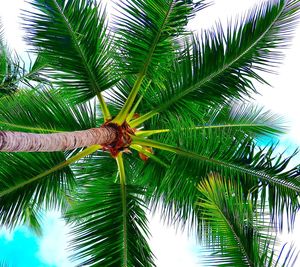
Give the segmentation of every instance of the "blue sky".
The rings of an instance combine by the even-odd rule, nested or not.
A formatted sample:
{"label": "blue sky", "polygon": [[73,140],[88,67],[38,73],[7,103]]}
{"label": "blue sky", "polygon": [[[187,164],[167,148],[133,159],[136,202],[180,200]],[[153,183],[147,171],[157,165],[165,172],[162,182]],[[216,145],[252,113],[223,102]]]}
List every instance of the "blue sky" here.
{"label": "blue sky", "polygon": [[46,213],[43,222],[43,234],[41,237],[37,237],[33,232],[26,227],[18,227],[15,231],[11,232],[6,229],[0,229],[0,263],[3,259],[13,267],[69,267],[73,266],[67,258],[68,254],[67,247],[68,229],[60,216],[59,212],[54,211]]}
{"label": "blue sky", "polygon": [[[50,266],[61,267],[69,267],[74,266],[67,258],[68,254],[67,247],[68,237],[67,233],[68,229],[63,221],[59,217],[59,212],[51,212],[46,215],[44,221],[44,233],[42,237],[38,238],[33,235],[29,230],[23,227],[17,229],[13,232],[9,233],[4,229],[0,229],[0,261],[6,259],[10,266],[23,267],[46,267]],[[300,45],[300,28],[298,27],[291,49],[287,50],[283,65],[278,70],[279,75],[264,76],[273,86],[273,88],[257,85],[262,95],[257,97],[256,103],[263,105],[286,118],[287,123],[290,127],[288,134],[282,137],[281,150],[284,150],[287,146],[291,150],[295,147],[300,145],[300,121],[299,116],[300,112],[299,99],[299,70],[298,66],[300,61],[299,49]],[[163,226],[157,215],[150,219],[152,235],[151,243],[154,253],[157,257],[157,261],[158,267],[170,266],[175,267],[183,266],[194,267],[199,266],[198,248],[194,237],[187,237],[186,231],[185,233],[176,232],[173,228]],[[215,5],[210,7],[200,14],[190,25],[191,29],[197,30],[201,24],[204,27],[210,27],[217,17],[221,19],[222,23],[226,23],[228,17],[230,16],[242,13],[257,2],[262,2],[262,0],[214,0]],[[25,1],[21,0],[2,1],[0,3],[0,15],[7,30],[6,34],[9,45],[20,53],[24,52],[25,46],[21,38],[22,32],[19,28],[18,23],[22,20],[18,19],[19,10],[26,7]],[[284,233],[280,238],[284,241],[288,241],[295,240],[297,244],[296,238],[300,236],[300,227],[297,226],[293,234]],[[298,217],[296,224],[300,225],[300,220]]]}
{"label": "blue sky", "polygon": [[12,233],[10,237],[6,235],[0,235],[0,262],[5,261],[9,262],[11,266],[17,266],[15,267],[24,266],[52,266],[50,265],[45,265],[40,259],[38,255],[39,246],[37,238],[25,228],[19,228]]}
{"label": "blue sky", "polygon": [[10,265],[8,266],[23,267],[27,266],[46,267],[54,267],[58,265],[45,263],[43,259],[39,254],[39,244],[40,240],[30,230],[25,227],[20,227],[15,230],[10,236],[4,235],[4,234],[0,236],[0,262],[4,261]]}

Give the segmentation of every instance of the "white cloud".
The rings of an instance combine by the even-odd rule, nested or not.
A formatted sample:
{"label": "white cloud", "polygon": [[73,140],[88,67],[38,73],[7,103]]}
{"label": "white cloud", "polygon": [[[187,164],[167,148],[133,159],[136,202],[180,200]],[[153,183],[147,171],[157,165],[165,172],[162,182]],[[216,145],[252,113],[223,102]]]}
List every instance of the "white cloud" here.
{"label": "white cloud", "polygon": [[8,241],[12,241],[13,240],[14,232],[15,231],[11,231],[4,227],[3,226],[0,230],[0,237],[4,236],[3,237]]}
{"label": "white cloud", "polygon": [[171,266],[174,267],[180,267],[184,266],[195,267],[199,266],[200,258],[200,249],[199,245],[196,240],[195,235],[191,234],[189,236],[187,230],[183,231],[180,227],[177,231],[175,227],[168,226],[162,222],[158,213],[153,215],[149,215],[150,227],[151,232],[152,236],[150,239],[150,244],[152,251],[156,257],[156,261],[157,267]]}
{"label": "white cloud", "polygon": [[25,51],[25,44],[23,40],[23,32],[20,25],[22,25],[22,21],[20,17],[22,9],[28,8],[29,4],[24,1],[16,0],[11,0],[7,1],[2,1],[6,3],[0,3],[0,15],[1,21],[4,26],[5,38],[10,48],[20,53],[21,52]]}
{"label": "white cloud", "polygon": [[253,1],[245,0],[214,0],[212,5],[201,11],[197,15],[189,24],[190,29],[195,30],[193,31],[198,31],[202,29],[208,29],[215,25],[216,22],[220,22],[224,25],[226,25],[228,20],[229,21],[236,18],[237,15],[239,17],[244,14],[257,3],[266,2],[268,0],[251,0]]}
{"label": "white cloud", "polygon": [[65,223],[60,217],[60,213],[55,211],[46,214],[44,219],[43,230],[43,235],[39,243],[39,248],[38,255],[41,260],[46,263],[55,265],[57,267],[70,267],[74,266],[68,259],[69,252],[67,250],[68,244],[69,238],[68,240],[68,235],[69,229]]}

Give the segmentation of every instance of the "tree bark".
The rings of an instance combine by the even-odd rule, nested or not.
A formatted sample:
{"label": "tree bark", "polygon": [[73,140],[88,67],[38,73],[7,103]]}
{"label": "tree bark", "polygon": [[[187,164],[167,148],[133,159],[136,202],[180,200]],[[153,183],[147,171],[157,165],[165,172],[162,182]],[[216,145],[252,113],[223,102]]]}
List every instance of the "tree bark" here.
{"label": "tree bark", "polygon": [[117,129],[109,126],[104,126],[99,128],[93,128],[86,130],[82,131],[66,132],[61,133],[41,134],[7,131],[0,131],[0,151],[13,152],[43,152],[64,151],[82,147],[86,147],[97,144],[102,145],[107,145],[112,143],[116,140],[118,136]]}

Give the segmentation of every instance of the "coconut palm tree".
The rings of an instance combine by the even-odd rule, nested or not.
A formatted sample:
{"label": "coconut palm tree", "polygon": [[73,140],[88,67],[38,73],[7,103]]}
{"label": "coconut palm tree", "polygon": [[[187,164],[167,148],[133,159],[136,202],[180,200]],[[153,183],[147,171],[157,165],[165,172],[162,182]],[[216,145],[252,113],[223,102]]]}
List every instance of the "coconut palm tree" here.
{"label": "coconut palm tree", "polygon": [[276,254],[276,233],[287,225],[292,229],[296,212],[299,207],[300,178],[298,167],[287,167],[293,156],[277,155],[275,144],[261,145],[261,137],[269,136],[271,141],[284,130],[281,119],[270,112],[249,104],[248,100],[256,91],[252,81],[265,82],[263,72],[272,72],[282,57],[282,50],[289,42],[300,11],[300,0],[268,1],[254,8],[226,29],[219,25],[198,35],[188,31],[186,27],[189,20],[208,5],[205,1],[175,0],[121,0],[116,2],[116,16],[108,19],[104,4],[87,0],[29,0],[34,9],[24,14],[24,26],[27,32],[26,39],[37,59],[27,71],[19,67],[14,84],[18,90],[0,99],[0,223],[10,228],[26,222],[39,231],[39,217],[42,210],[58,208],[72,227],[73,240],[70,245],[74,252],[73,259],[83,266],[155,266],[154,256],[148,244],[149,232],[146,211],[160,210],[162,218],[172,224],[183,225],[196,231],[200,239],[213,253],[206,258],[206,265],[247,266],[261,266],[292,265],[297,255],[292,246],[279,262],[280,254]]}

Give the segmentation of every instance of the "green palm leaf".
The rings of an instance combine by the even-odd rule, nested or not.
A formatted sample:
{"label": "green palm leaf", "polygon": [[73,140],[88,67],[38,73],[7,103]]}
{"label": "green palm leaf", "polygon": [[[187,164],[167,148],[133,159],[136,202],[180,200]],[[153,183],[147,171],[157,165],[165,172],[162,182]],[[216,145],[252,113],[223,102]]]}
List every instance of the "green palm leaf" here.
{"label": "green palm leaf", "polygon": [[28,33],[27,38],[31,45],[35,45],[35,51],[42,51],[44,56],[54,71],[49,73],[49,76],[54,78],[53,82],[63,86],[64,91],[68,97],[77,103],[85,101],[93,97],[111,86],[115,81],[115,77],[112,71],[109,56],[110,52],[110,43],[106,25],[106,15],[104,9],[100,5],[95,5],[93,1],[85,1],[53,0],[49,1],[43,0],[32,0],[31,3],[37,10],[33,13],[31,10],[25,17],[27,22],[26,26]]}
{"label": "green palm leaf", "polygon": [[282,0],[274,2],[272,1],[267,1],[249,12],[247,16],[240,19],[240,23],[236,23],[224,31],[219,24],[214,31],[205,31],[201,37],[196,36],[190,41],[186,40],[186,46],[182,51],[179,58],[174,61],[174,66],[167,77],[163,90],[158,94],[152,94],[152,100],[148,99],[154,108],[150,113],[145,115],[144,119],[152,116],[167,109],[174,110],[179,102],[185,100],[192,102],[211,103],[222,103],[227,99],[237,98],[242,99],[254,92],[256,92],[252,83],[253,79],[264,82],[264,79],[260,76],[259,71],[271,71],[274,65],[277,65],[281,58],[282,48],[285,48],[291,37],[292,32],[295,26],[295,20],[298,16],[299,10],[299,2],[296,0]]}
{"label": "green palm leaf", "polygon": [[40,86],[42,88],[40,89],[47,88],[51,88],[51,85],[49,81],[47,76],[43,73],[47,68],[49,64],[48,63],[43,56],[42,53],[39,53],[34,61],[33,62],[30,58],[30,62],[28,68],[25,63],[21,64],[23,60],[18,57],[18,61],[14,63],[18,67],[18,72],[15,80],[14,81],[15,84],[19,86],[23,85],[23,86],[35,89]]}
{"label": "green palm leaf", "polygon": [[[144,123],[144,128],[154,129],[152,130],[143,130],[135,134],[138,136],[148,137],[155,134],[165,134],[174,131],[184,130],[197,131],[201,132],[206,131],[212,131],[216,130],[216,134],[221,130],[226,131],[232,135],[245,135],[258,138],[266,136],[271,136],[275,138],[277,134],[283,133],[285,129],[282,118],[274,114],[270,111],[266,111],[259,107],[248,104],[242,104],[234,103],[232,104],[226,103],[220,106],[209,107],[205,106],[190,105],[188,114],[186,111],[186,107],[182,107],[181,112],[178,107],[176,112],[165,112],[155,117],[150,121]],[[178,122],[180,122],[180,129],[178,126]]]}
{"label": "green palm leaf", "polygon": [[49,91],[45,90],[41,91],[29,90],[23,90],[10,97],[2,98],[0,101],[0,126],[2,130],[16,130],[34,132],[47,132],[66,131],[83,130],[95,127],[96,126],[95,109],[91,103],[83,104],[75,106],[67,103],[55,90]]}
{"label": "green palm leaf", "polygon": [[[259,214],[260,210],[257,206],[254,207],[249,197],[245,199],[243,196],[242,188],[236,180],[227,180],[222,178],[217,175],[211,175],[208,179],[201,182],[198,187],[200,194],[197,204],[199,207],[199,217],[203,243],[213,252],[204,261],[207,266],[212,266],[212,260],[214,266],[278,266],[278,258],[276,261],[274,252],[275,242],[275,236],[272,229],[269,224],[261,219],[268,216]],[[291,248],[284,261],[286,262],[295,260],[298,256],[293,254]],[[282,266],[293,266],[284,263]]]}
{"label": "green palm leaf", "polygon": [[173,53],[174,39],[184,32],[188,19],[194,16],[195,12],[205,6],[201,0],[196,2],[176,0],[140,1],[132,0],[134,1],[119,1],[118,5],[121,15],[116,18],[114,23],[116,28],[118,47],[118,63],[125,73],[145,75],[148,74],[151,78],[155,71],[155,78],[157,78],[157,66],[162,69],[170,66],[170,56],[173,57]]}
{"label": "green palm leaf", "polygon": [[[188,218],[194,218],[195,215],[193,207],[197,197],[196,184],[210,173],[215,171],[225,177],[234,177],[242,182],[244,190],[246,191],[261,187],[265,190],[271,190],[269,195],[264,194],[260,200],[260,202],[263,207],[268,200],[270,212],[273,222],[280,221],[284,218],[288,219],[288,224],[293,225],[295,218],[295,213],[299,208],[299,202],[298,197],[300,190],[299,172],[297,167],[286,170],[289,162],[293,156],[285,157],[274,153],[275,147],[258,148],[252,140],[247,137],[239,138],[213,131],[212,134],[205,132],[201,134],[189,131],[173,132],[174,139],[169,137],[159,138],[162,142],[134,138],[134,144],[151,147],[173,153],[171,154],[165,152],[161,154],[154,152],[172,168],[163,168],[159,165],[150,165],[149,176],[144,171],[145,181],[148,185],[152,199],[156,203],[163,198],[165,203],[165,213],[168,218],[177,218],[182,221],[186,222]],[[164,144],[173,140],[173,146]],[[285,208],[289,211],[287,216],[284,210]],[[151,178],[153,174],[156,179]]]}
{"label": "green palm leaf", "polygon": [[[74,236],[72,243],[75,251],[74,260],[80,260],[84,266],[154,266],[151,252],[145,238],[149,234],[146,225],[147,220],[144,211],[143,201],[139,198],[143,190],[129,185],[126,186],[125,198],[122,197],[120,184],[114,183],[110,180],[98,178],[89,181],[89,183],[79,189],[80,197],[79,201],[68,213],[68,218],[77,221],[73,228],[72,233]],[[126,213],[123,218],[123,205],[126,205]]]}
{"label": "green palm leaf", "polygon": [[[1,153],[0,180],[0,212],[1,216],[0,223],[12,229],[17,225],[26,221],[34,219],[32,216],[37,217],[33,214],[38,212],[37,206],[43,206],[47,209],[60,208],[66,206],[65,197],[74,184],[73,175],[69,167],[66,166],[46,175],[40,179],[34,178],[65,161],[65,156],[60,152],[58,153],[40,153],[36,154],[26,153],[21,153],[17,154],[11,153]],[[28,217],[28,212],[33,208],[31,218]]]}

